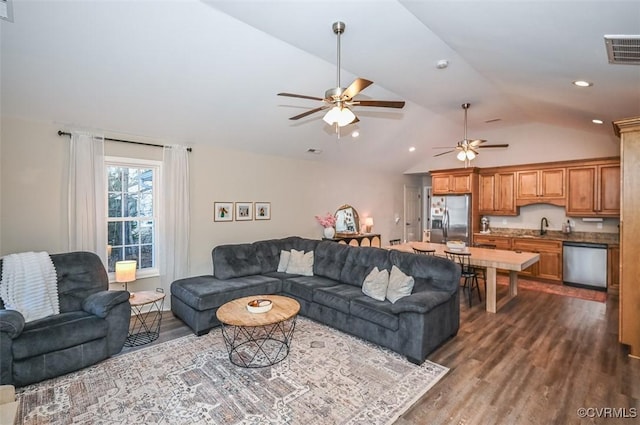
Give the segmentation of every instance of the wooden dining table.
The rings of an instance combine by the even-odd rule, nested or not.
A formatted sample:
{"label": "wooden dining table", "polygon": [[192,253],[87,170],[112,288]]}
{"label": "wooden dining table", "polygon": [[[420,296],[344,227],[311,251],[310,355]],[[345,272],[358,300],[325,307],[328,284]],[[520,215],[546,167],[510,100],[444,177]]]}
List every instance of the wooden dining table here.
{"label": "wooden dining table", "polygon": [[[486,269],[486,311],[494,313],[505,304],[518,295],[517,292],[518,272],[523,270],[535,263],[539,261],[540,257],[538,253],[515,251],[474,247],[467,247],[462,250],[456,252],[467,252],[471,254],[470,259],[470,265],[477,267],[482,267]],[[435,256],[446,257],[447,245],[424,242],[408,242],[399,245],[387,246],[384,248],[398,250],[408,252],[413,252],[414,247],[421,250],[426,250],[435,249]],[[508,296],[502,298],[498,304],[497,300],[497,269],[509,270],[509,291]],[[453,252],[457,251],[449,250]]]}

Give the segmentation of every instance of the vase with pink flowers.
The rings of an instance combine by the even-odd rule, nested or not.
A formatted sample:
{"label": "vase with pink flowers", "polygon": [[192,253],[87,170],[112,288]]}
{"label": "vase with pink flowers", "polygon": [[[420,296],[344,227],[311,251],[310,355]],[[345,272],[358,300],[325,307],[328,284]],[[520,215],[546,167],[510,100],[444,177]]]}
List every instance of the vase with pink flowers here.
{"label": "vase with pink flowers", "polygon": [[335,229],[336,219],[334,215],[330,213],[326,213],[324,216],[316,215],[315,217],[318,222],[323,226],[324,230],[324,237],[327,239],[332,239],[335,235]]}

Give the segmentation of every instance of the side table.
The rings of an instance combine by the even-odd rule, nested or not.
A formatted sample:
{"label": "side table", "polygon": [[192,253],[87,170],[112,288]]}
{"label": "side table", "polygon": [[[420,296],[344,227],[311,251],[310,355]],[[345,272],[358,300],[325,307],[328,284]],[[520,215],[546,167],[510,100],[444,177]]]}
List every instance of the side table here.
{"label": "side table", "polygon": [[165,296],[164,292],[159,291],[148,291],[132,292],[129,300],[133,314],[132,321],[130,325],[129,332],[124,345],[127,347],[134,347],[150,343],[158,338],[162,316],[162,312]]}

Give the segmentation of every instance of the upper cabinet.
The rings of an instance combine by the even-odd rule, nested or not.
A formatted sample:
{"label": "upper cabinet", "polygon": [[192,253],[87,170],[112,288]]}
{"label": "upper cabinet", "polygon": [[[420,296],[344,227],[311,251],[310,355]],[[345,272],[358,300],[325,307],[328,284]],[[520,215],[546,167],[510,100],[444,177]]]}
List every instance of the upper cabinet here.
{"label": "upper cabinet", "polygon": [[472,194],[472,219],[475,226],[479,226],[480,215],[505,216],[517,216],[521,206],[546,203],[564,207],[568,217],[620,217],[621,183],[620,157],[603,158],[520,165],[503,166],[487,168],[468,168],[431,171],[432,181],[432,194],[437,195],[462,194]]}
{"label": "upper cabinet", "polygon": [[479,190],[478,194],[479,200],[479,214],[488,215],[518,215],[515,199],[515,172],[492,172],[489,170],[482,170],[479,176]]}
{"label": "upper cabinet", "polygon": [[516,205],[520,206],[538,203],[547,203],[561,206],[565,206],[565,168],[545,168],[541,169],[524,169],[516,172]]}
{"label": "upper cabinet", "polygon": [[620,215],[620,161],[603,161],[602,162],[581,166],[567,168],[567,204],[566,211],[568,216],[579,217],[607,217]]}
{"label": "upper cabinet", "polygon": [[467,194],[473,192],[474,182],[474,178],[477,174],[476,168],[469,168],[467,169],[445,170],[444,171],[432,172],[432,193],[435,195],[460,194]]}

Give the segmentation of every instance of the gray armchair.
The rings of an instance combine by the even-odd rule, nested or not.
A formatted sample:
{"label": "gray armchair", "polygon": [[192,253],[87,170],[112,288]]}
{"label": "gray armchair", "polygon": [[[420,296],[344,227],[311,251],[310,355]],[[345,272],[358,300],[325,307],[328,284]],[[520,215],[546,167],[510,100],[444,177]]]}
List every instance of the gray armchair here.
{"label": "gray armchair", "polygon": [[[20,312],[5,309],[4,304],[0,299],[0,384],[23,386],[71,372],[99,362],[121,351],[128,333],[131,310],[128,291],[108,291],[108,276],[98,256],[88,251],[50,255],[57,273],[60,313],[27,323]],[[0,275],[2,271],[2,263],[0,259]]]}

